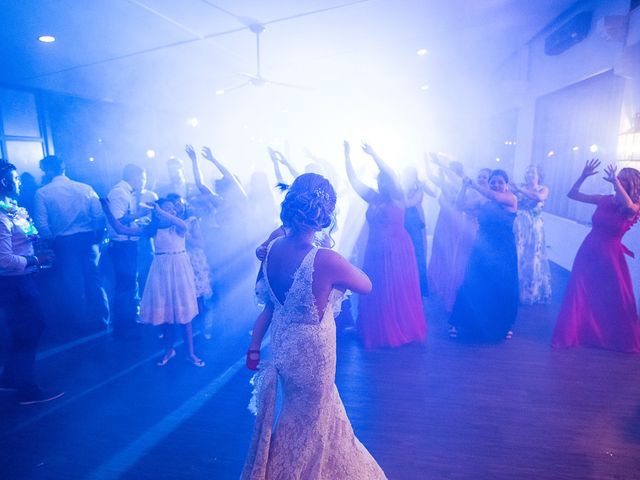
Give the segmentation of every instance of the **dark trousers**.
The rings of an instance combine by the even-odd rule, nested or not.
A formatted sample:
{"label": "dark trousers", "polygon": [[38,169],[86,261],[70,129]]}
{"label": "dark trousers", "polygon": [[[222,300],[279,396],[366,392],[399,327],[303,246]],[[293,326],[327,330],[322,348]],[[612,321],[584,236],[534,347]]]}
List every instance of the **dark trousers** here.
{"label": "dark trousers", "polygon": [[112,319],[114,335],[127,335],[135,328],[138,311],[139,300],[138,295],[137,268],[137,241],[111,241],[109,245],[109,254],[113,265],[114,275],[114,293],[112,301]]}
{"label": "dark trousers", "polygon": [[28,389],[35,386],[34,366],[38,343],[44,328],[43,314],[38,289],[32,274],[14,276],[0,276],[0,308],[6,320],[11,337],[8,355],[5,363],[3,377],[8,384],[12,384],[21,389]]}
{"label": "dark trousers", "polygon": [[107,297],[98,268],[99,249],[94,232],[84,232],[76,234],[56,237],[54,244],[54,250],[56,255],[54,271],[57,282],[58,301],[66,317],[75,319],[78,327],[99,327],[109,320],[109,310]]}

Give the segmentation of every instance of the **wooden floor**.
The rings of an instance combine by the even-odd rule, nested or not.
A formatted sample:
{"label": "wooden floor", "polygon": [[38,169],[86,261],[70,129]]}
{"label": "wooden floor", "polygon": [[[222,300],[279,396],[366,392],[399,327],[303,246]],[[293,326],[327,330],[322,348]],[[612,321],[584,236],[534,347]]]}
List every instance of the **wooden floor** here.
{"label": "wooden floor", "polygon": [[[588,349],[556,351],[548,347],[549,339],[566,281],[566,273],[555,268],[555,302],[549,307],[522,307],[513,339],[498,345],[470,345],[447,339],[445,318],[433,299],[427,306],[428,344],[366,352],[349,332],[339,336],[337,384],[356,433],[391,479],[640,479],[640,356]],[[151,330],[142,341],[118,342],[103,334],[59,349],[50,335],[42,349],[38,367],[42,383],[66,389],[66,396],[56,402],[30,407],[16,405],[11,394],[0,393],[0,477],[4,479],[238,479],[254,420],[246,408],[250,395],[250,373],[243,368],[249,322],[256,310],[247,307],[217,316],[215,337],[208,342],[199,336],[196,343],[208,366],[200,370],[177,358],[164,369],[154,366],[162,346]]]}

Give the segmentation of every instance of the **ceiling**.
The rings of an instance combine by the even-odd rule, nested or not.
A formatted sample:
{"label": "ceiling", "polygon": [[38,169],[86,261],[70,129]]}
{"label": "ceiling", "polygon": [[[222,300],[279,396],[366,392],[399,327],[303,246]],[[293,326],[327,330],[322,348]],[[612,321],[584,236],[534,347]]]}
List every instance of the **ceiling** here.
{"label": "ceiling", "polygon": [[[195,112],[215,108],[217,101],[229,108],[257,87],[248,87],[226,92],[222,101],[214,92],[247,82],[241,73],[256,73],[256,38],[248,26],[256,22],[266,27],[261,36],[262,75],[268,79],[313,88],[306,92],[347,93],[354,91],[388,95],[399,90],[420,93],[421,85],[429,85],[429,94],[450,92],[473,74],[491,70],[572,4],[575,0],[278,0],[83,0],[3,0],[0,22],[0,56],[3,60],[0,82],[63,92],[83,97],[176,111]],[[280,85],[267,85],[271,92],[301,94]],[[58,40],[48,45],[37,40],[41,34],[53,34]],[[422,47],[430,52],[421,58],[415,52]]]}

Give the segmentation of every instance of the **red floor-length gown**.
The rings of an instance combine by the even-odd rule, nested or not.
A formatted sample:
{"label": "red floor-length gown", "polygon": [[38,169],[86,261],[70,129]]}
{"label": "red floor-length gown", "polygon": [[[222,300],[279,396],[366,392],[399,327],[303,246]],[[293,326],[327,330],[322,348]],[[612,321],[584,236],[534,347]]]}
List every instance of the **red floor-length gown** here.
{"label": "red floor-length gown", "polygon": [[370,205],[366,215],[369,227],[369,235],[363,265],[363,269],[371,280],[373,288],[371,293],[359,298],[358,330],[366,348],[389,346],[393,347],[416,341],[423,341],[426,334],[426,325],[421,298],[419,278],[414,248],[409,235],[404,227],[404,209],[389,202],[378,202]]}
{"label": "red floor-length gown", "polygon": [[557,347],[587,346],[625,352],[640,352],[640,327],[631,280],[625,254],[632,254],[621,243],[622,236],[635,224],[636,219],[629,219],[615,202],[613,196],[603,196],[592,218],[592,229],[583,242],[575,258],[567,289],[552,339],[552,346]]}

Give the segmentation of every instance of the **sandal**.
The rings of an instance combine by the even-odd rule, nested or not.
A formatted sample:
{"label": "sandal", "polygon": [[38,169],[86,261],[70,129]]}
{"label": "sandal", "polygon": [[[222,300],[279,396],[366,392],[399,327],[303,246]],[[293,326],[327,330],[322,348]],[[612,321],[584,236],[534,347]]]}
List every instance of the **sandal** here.
{"label": "sandal", "polygon": [[205,363],[202,359],[195,357],[188,356],[184,359],[188,362],[192,364],[197,367],[202,368],[200,367],[205,367]]}
{"label": "sandal", "polygon": [[157,366],[160,367],[167,365],[170,360],[175,357],[176,353],[174,349],[173,348],[169,354],[165,354],[161,360],[156,363]]}

